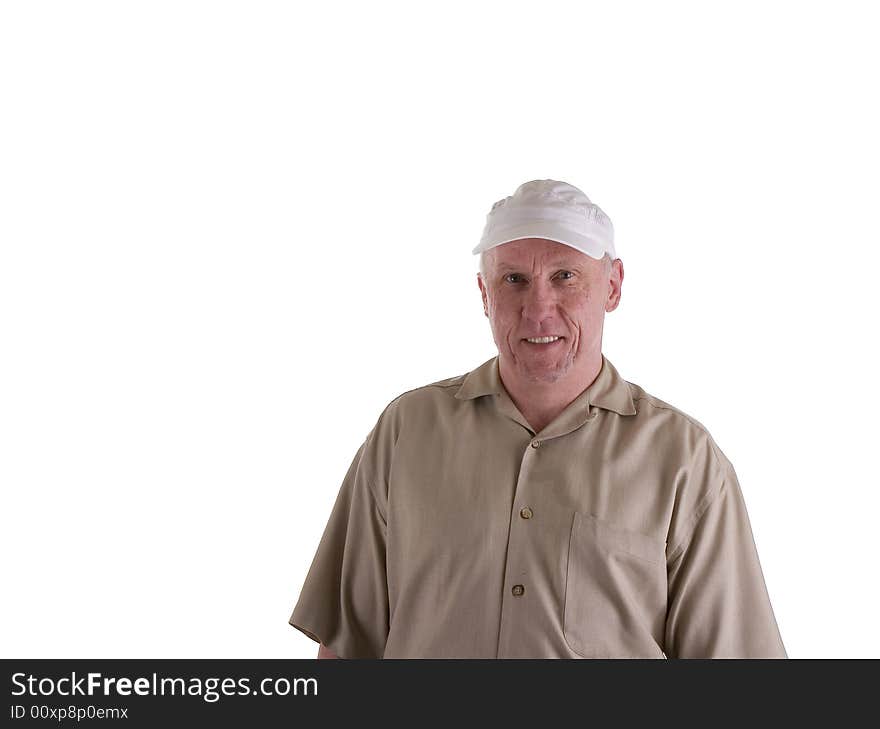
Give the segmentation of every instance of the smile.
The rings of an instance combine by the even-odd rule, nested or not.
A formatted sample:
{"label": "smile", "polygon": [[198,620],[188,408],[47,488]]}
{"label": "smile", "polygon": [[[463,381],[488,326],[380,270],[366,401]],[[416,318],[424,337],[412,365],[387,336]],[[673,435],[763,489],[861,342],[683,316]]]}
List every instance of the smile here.
{"label": "smile", "polygon": [[541,337],[527,338],[523,340],[533,344],[550,344],[563,339],[559,336],[547,336],[545,337]]}

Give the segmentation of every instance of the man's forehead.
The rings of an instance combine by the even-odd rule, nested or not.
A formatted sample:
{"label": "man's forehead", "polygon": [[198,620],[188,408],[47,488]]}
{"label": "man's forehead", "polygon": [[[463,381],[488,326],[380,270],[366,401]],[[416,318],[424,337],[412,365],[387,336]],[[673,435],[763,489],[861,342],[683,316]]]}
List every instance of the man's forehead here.
{"label": "man's forehead", "polygon": [[505,267],[541,264],[549,266],[587,264],[589,257],[568,245],[543,239],[531,239],[527,240],[519,240],[499,245],[493,249],[495,266]]}

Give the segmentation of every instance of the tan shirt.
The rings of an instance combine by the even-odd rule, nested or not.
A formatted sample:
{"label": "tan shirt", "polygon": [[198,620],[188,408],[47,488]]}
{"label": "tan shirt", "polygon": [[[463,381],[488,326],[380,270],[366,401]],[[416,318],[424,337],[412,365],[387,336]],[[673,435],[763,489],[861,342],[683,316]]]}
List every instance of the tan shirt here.
{"label": "tan shirt", "polygon": [[701,423],[622,378],[606,357],[596,380],[539,433],[534,433],[503,387],[496,356],[469,373],[405,392],[389,403],[352,460],[289,623],[345,658],[540,658],[787,657],[768,596],[741,490],[733,467]]}

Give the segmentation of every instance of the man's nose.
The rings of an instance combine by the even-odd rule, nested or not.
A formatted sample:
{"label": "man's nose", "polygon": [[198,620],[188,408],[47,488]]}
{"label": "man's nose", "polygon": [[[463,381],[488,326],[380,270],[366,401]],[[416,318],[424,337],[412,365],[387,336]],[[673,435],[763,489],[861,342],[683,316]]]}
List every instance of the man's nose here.
{"label": "man's nose", "polygon": [[556,305],[556,298],[549,282],[533,281],[526,290],[523,302],[522,314],[525,319],[538,323],[545,319],[552,317],[555,313]]}

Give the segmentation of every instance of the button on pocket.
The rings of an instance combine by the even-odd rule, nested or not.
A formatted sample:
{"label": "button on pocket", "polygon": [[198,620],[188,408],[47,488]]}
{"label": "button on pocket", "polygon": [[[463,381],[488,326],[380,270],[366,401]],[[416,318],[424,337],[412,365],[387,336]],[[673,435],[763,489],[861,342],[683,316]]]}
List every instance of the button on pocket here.
{"label": "button on pocket", "polygon": [[563,628],[564,638],[573,652],[587,658],[661,658],[664,654],[658,641],[662,641],[666,610],[666,579],[665,542],[661,539],[622,528],[588,514],[574,511],[570,535],[563,614]]}

